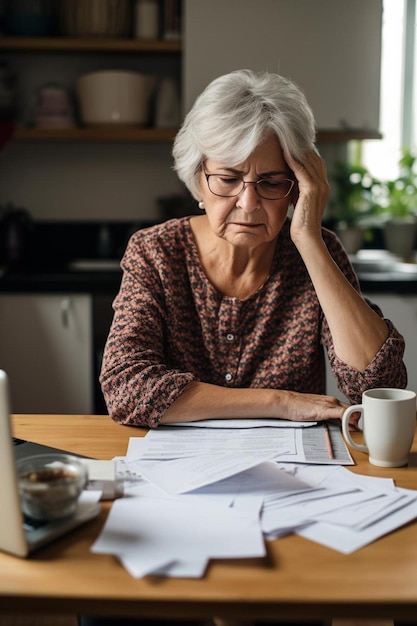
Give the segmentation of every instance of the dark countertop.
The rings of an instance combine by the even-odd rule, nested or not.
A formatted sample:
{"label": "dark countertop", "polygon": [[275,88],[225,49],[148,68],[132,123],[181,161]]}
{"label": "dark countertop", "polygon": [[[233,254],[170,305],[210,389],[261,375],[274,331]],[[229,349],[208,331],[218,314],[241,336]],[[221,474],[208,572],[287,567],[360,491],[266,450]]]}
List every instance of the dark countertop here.
{"label": "dark countertop", "polygon": [[[119,289],[122,274],[119,263],[131,234],[136,230],[149,227],[156,222],[109,222],[105,223],[93,222],[34,222],[31,226],[29,245],[25,249],[21,264],[17,266],[9,266],[0,257],[0,293],[88,293],[94,295],[115,296]],[[377,271],[373,272],[366,271],[369,266],[359,266],[355,267],[364,293],[392,293],[417,295],[417,270],[413,274]],[[355,256],[357,261],[361,259],[361,252],[367,262],[375,256],[384,258],[384,250],[363,250]],[[10,268],[3,271],[1,266]],[[414,267],[417,267],[417,254]],[[350,257],[354,264],[355,258]]]}
{"label": "dark countertop", "polygon": [[93,295],[116,295],[119,289],[122,274],[121,270],[117,271],[62,271],[44,272],[20,272],[8,273],[0,277],[0,293],[60,293],[64,292],[79,293],[89,293]]}
{"label": "dark countertop", "polygon": [[[32,222],[30,229],[30,234],[18,259],[0,259],[0,293],[31,293],[38,292],[49,293],[72,292],[111,295],[117,293],[122,275],[119,263],[131,234],[138,229],[147,227],[152,223],[110,222],[105,223],[93,222],[44,222]],[[99,270],[87,264],[101,260],[102,265]],[[74,261],[78,262],[83,267],[73,267]]]}
{"label": "dark countertop", "polygon": [[373,277],[363,276],[359,272],[358,276],[360,281],[362,292],[367,294],[378,293],[387,293],[400,294],[417,295],[417,280],[405,279],[402,277],[372,276]]}
{"label": "dark countertop", "polygon": [[384,249],[363,249],[355,255],[349,255],[351,261],[360,281],[362,291],[366,293],[376,293],[417,294],[417,256],[408,260],[407,262],[397,256],[390,253]]}
{"label": "dark countertop", "polygon": [[[122,273],[120,269],[93,271],[73,271],[64,268],[53,271],[34,271],[10,272],[0,275],[0,293],[60,293],[64,292],[81,293],[89,293],[93,295],[116,295],[119,289]],[[387,293],[417,295],[417,280],[403,275],[374,274],[358,273],[363,293]]]}

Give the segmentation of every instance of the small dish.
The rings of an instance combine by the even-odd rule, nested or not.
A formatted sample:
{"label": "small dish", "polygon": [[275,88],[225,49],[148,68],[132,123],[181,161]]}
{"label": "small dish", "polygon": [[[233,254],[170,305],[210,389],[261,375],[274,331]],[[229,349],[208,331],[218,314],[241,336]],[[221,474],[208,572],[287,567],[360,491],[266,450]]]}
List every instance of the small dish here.
{"label": "small dish", "polygon": [[54,520],[73,516],[76,511],[78,499],[88,480],[88,472],[86,467],[77,457],[61,453],[51,453],[31,456],[17,462],[18,483],[23,512],[27,515],[38,520]]}

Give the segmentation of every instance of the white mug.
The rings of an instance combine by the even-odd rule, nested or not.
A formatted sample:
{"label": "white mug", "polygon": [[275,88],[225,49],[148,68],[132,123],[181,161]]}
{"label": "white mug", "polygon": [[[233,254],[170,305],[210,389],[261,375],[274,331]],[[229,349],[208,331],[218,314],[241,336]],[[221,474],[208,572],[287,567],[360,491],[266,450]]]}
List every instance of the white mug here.
{"label": "white mug", "polygon": [[[369,462],[374,465],[382,467],[400,467],[408,464],[408,457],[413,441],[416,423],[416,393],[409,390],[389,388],[377,388],[365,391],[362,395],[362,404],[350,406],[344,413],[342,419],[342,429],[345,440],[352,448],[369,453]],[[351,414],[359,411],[362,415],[364,444],[354,442],[349,431],[349,421]]]}

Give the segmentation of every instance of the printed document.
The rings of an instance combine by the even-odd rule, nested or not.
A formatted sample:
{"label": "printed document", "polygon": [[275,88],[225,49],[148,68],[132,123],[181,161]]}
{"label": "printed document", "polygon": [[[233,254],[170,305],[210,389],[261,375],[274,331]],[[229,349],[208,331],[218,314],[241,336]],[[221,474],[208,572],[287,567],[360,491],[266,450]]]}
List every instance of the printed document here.
{"label": "printed document", "polygon": [[145,437],[131,438],[128,446],[127,459],[156,460],[195,457],[205,455],[254,454],[268,455],[275,452],[280,461],[320,464],[352,465],[353,461],[344,440],[339,426],[330,424],[330,433],[334,458],[330,458],[323,428],[319,425],[309,428],[278,428],[264,427],[241,429],[228,429],[181,427],[166,427],[148,432]]}

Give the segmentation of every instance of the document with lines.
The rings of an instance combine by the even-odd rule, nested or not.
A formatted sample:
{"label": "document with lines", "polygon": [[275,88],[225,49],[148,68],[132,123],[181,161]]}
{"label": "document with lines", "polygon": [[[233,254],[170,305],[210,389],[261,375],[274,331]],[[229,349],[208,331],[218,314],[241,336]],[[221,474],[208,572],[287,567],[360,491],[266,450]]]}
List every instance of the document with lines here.
{"label": "document with lines", "polygon": [[329,457],[325,432],[321,424],[308,428],[281,428],[261,427],[244,429],[202,428],[170,426],[164,426],[150,432],[143,438],[130,438],[127,459],[169,459],[195,457],[214,454],[220,455],[236,453],[264,454],[267,456],[275,453],[280,462],[294,462],[320,464],[347,465],[354,464],[343,438],[340,428],[336,423],[329,426],[334,458]]}

